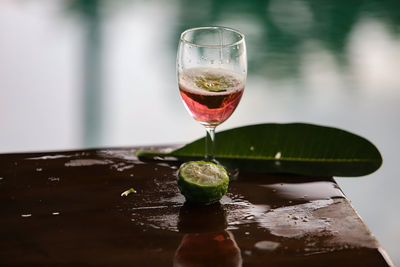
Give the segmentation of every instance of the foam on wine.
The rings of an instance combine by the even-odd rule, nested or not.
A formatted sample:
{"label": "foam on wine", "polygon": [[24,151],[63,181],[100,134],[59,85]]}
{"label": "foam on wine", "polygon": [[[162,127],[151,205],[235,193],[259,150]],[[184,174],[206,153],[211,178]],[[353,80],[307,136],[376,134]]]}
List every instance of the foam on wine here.
{"label": "foam on wine", "polygon": [[[226,70],[221,69],[203,68],[191,68],[193,69],[188,69],[179,74],[179,86],[182,90],[183,87],[185,91],[189,91],[196,94],[209,95],[221,94],[225,94],[229,91],[231,93],[238,90],[242,90],[244,87],[244,80],[243,76],[233,72]],[[232,83],[225,91],[221,92],[217,92],[209,91],[203,88],[198,86],[195,81],[199,78],[205,78],[210,76],[217,77],[222,77]]]}

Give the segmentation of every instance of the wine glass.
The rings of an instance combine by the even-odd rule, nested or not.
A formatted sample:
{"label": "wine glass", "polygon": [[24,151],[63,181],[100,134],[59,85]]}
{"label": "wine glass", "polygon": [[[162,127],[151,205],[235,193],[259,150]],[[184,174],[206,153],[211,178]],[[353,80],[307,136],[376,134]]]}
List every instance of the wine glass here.
{"label": "wine glass", "polygon": [[244,35],[238,31],[227,27],[200,27],[186,30],[182,33],[180,38],[177,56],[177,74],[180,94],[186,108],[193,118],[205,127],[206,131],[206,137],[205,160],[213,162],[217,162],[214,157],[215,128],[229,118],[237,106],[242,96],[244,90],[247,73],[247,62],[245,40]]}

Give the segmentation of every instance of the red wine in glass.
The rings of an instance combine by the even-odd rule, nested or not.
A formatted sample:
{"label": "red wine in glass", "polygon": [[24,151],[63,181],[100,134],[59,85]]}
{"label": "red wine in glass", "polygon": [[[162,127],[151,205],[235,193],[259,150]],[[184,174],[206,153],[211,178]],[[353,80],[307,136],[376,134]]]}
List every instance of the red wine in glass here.
{"label": "red wine in glass", "polygon": [[237,74],[226,70],[204,68],[192,68],[184,71],[180,77],[179,84],[180,94],[190,114],[198,121],[202,124],[216,126],[228,119],[236,108],[242,96],[244,89],[244,78]]}
{"label": "red wine in glass", "polygon": [[206,130],[205,160],[216,162],[214,155],[215,128],[229,118],[237,106],[243,94],[247,72],[247,61],[245,39],[244,35],[237,30],[225,27],[210,26],[189,29],[183,32],[180,37],[177,55],[177,72],[180,95],[187,109],[194,119],[203,125]]}

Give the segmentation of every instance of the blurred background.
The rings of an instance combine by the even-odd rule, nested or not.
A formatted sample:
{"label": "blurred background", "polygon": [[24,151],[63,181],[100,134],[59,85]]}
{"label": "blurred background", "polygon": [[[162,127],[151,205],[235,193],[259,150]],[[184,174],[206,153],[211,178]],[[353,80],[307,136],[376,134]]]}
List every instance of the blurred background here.
{"label": "blurred background", "polygon": [[400,94],[400,1],[396,0],[275,0],[241,1],[205,0],[201,1],[169,0],[128,1],[124,0],[0,0],[0,153],[73,149],[91,147],[104,147],[186,143],[204,135],[204,129],[189,116],[180,100],[176,83],[175,60],[179,35],[186,28],[198,26],[219,25],[237,28],[246,35],[249,67],[245,94],[235,113],[216,131],[249,124],[272,122],[307,122],[342,128],[367,138],[378,147],[384,158],[384,164],[376,173],[360,178],[337,178],[338,182],[361,216],[397,265],[400,265],[400,195],[397,189],[400,185],[398,166]]}

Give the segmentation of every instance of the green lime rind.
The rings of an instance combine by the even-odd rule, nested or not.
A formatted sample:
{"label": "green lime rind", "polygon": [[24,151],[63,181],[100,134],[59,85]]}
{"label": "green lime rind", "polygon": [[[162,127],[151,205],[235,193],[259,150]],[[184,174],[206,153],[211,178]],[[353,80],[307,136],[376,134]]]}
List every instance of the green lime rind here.
{"label": "green lime rind", "polygon": [[205,204],[205,205],[217,202],[227,193],[229,182],[229,176],[225,169],[221,166],[210,162],[200,161],[191,161],[186,163],[185,163],[180,167],[178,177],[178,186],[181,192],[185,197],[187,202],[198,204]]}

